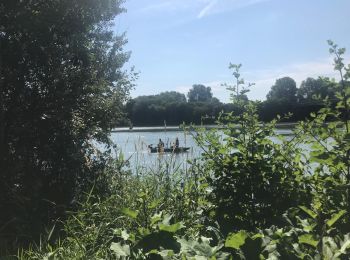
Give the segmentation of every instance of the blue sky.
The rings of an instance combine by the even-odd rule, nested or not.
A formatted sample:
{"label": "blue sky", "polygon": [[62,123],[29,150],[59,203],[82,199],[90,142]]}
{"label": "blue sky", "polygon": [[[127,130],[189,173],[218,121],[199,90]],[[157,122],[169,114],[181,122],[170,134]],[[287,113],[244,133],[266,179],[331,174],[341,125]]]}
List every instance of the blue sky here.
{"label": "blue sky", "polygon": [[228,68],[229,63],[243,63],[242,74],[246,81],[256,83],[248,95],[251,99],[263,100],[276,79],[285,76],[293,77],[298,84],[307,77],[328,76],[335,77],[332,68],[332,61],[328,52],[327,40],[332,39],[341,46],[348,47],[350,54],[350,23],[349,19],[350,1],[346,0],[126,0],[124,7],[128,10],[116,19],[116,33],[126,32],[129,43],[124,48],[133,52],[128,66],[134,65],[140,73],[136,88],[132,92],[132,96],[155,94],[166,91],[178,91],[186,94],[193,84],[203,84],[211,87],[214,95],[224,102],[228,102],[229,92],[220,84],[231,83],[233,79]]}

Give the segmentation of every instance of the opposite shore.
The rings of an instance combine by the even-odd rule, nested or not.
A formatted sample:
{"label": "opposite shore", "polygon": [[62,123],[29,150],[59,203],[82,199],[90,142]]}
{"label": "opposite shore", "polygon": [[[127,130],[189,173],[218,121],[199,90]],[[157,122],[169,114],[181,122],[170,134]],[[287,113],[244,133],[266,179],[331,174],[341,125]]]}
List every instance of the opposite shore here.
{"label": "opposite shore", "polygon": [[[148,126],[144,127],[135,127],[131,128],[127,127],[119,127],[112,130],[112,132],[153,132],[174,131],[183,131],[185,127],[181,126]],[[276,125],[277,130],[278,129],[288,129],[293,128],[295,127],[297,123],[295,122],[288,122],[286,123],[280,123]],[[212,128],[218,129],[222,129],[225,127],[221,127],[217,125],[204,125],[198,126],[200,125],[196,126],[186,126],[187,131],[188,130],[192,130],[196,127],[203,127],[206,129],[214,129]]]}

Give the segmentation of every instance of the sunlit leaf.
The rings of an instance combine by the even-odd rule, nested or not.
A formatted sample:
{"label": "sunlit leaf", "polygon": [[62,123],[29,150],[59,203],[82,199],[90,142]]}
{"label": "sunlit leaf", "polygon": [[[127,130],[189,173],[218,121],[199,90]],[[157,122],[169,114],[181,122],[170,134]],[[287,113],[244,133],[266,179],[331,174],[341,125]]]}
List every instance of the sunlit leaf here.
{"label": "sunlit leaf", "polygon": [[311,234],[305,234],[298,237],[298,239],[299,243],[307,244],[312,246],[316,248],[319,242],[319,241],[315,239],[315,237]]}
{"label": "sunlit leaf", "polygon": [[309,209],[304,206],[299,206],[300,210],[301,209],[311,217],[314,219],[317,217],[317,214],[313,212],[313,211]]}
{"label": "sunlit leaf", "polygon": [[163,231],[166,231],[171,233],[175,233],[179,230],[185,227],[182,223],[183,222],[178,222],[176,223],[171,225],[159,224],[159,229]]}
{"label": "sunlit leaf", "polygon": [[128,208],[123,208],[122,211],[122,213],[134,219],[136,219],[137,215],[138,215],[138,212],[136,211],[134,211]]}
{"label": "sunlit leaf", "polygon": [[244,232],[243,230],[236,233],[230,234],[226,239],[225,243],[225,247],[231,248],[238,249],[244,244],[246,239],[248,236],[248,235],[245,230]]}
{"label": "sunlit leaf", "polygon": [[329,227],[332,227],[342,216],[346,214],[346,211],[344,210],[339,211],[338,213],[334,214],[333,215],[326,223]]}
{"label": "sunlit leaf", "polygon": [[121,236],[124,240],[128,240],[130,236],[126,230],[122,230],[121,232]]}
{"label": "sunlit leaf", "polygon": [[151,225],[153,225],[162,220],[162,216],[161,218],[162,213],[158,213],[160,214],[156,214],[151,217]]}
{"label": "sunlit leaf", "polygon": [[118,257],[126,257],[130,255],[130,249],[129,245],[122,245],[119,243],[115,243],[113,242],[110,247],[110,248],[117,256]]}
{"label": "sunlit leaf", "polygon": [[350,248],[350,240],[346,240],[342,246],[340,250],[341,253],[344,254],[348,251],[346,250]]}

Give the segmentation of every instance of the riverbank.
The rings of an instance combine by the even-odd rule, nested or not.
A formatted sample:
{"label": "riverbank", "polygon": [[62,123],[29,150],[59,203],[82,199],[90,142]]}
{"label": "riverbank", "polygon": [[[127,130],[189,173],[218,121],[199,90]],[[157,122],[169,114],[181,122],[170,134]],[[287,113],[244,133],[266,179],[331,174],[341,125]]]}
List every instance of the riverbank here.
{"label": "riverbank", "polygon": [[[167,127],[161,126],[152,126],[148,127],[135,127],[131,128],[127,127],[122,127],[113,129],[112,132],[140,132],[162,132],[167,131],[171,132],[176,131],[183,131],[183,127],[181,126],[165,126]],[[287,123],[280,123],[276,125],[277,130],[278,129],[284,129],[293,128],[295,127],[297,123],[295,122],[291,123],[289,122]],[[195,126],[198,127],[203,127],[206,129],[220,129],[224,128],[216,125],[204,125],[202,126]],[[193,130],[193,127],[189,128]]]}

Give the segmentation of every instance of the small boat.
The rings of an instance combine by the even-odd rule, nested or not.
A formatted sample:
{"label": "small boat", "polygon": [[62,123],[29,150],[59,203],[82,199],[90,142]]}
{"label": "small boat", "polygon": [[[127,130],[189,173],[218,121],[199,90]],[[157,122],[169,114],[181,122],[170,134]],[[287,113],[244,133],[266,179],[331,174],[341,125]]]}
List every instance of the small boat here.
{"label": "small boat", "polygon": [[191,148],[189,147],[174,147],[164,148],[152,147],[150,144],[148,147],[150,152],[153,153],[179,153],[186,152]]}

